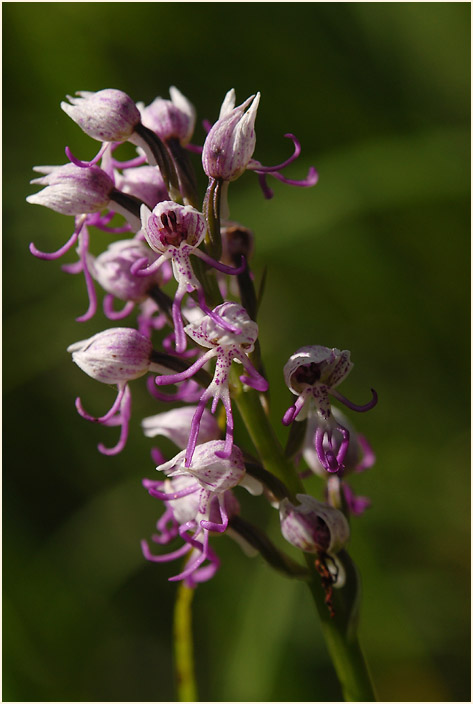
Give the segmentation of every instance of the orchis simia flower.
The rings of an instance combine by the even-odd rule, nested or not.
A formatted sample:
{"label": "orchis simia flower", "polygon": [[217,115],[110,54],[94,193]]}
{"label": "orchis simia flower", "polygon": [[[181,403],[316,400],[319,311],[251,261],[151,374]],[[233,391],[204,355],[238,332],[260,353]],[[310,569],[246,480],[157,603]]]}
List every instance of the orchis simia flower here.
{"label": "orchis simia flower", "polygon": [[[185,461],[186,451],[182,451],[174,458],[158,467],[172,482],[165,482],[143,479],[143,484],[150,494],[166,503],[167,508],[165,513],[158,523],[159,534],[153,537],[154,542],[166,544],[178,534],[186,543],[174,552],[158,556],[152,554],[146,541],[142,541],[142,550],[146,559],[157,562],[166,562],[182,557],[194,549],[194,553],[190,558],[183,571],[169,581],[190,580],[189,586],[193,586],[195,582],[208,580],[213,575],[218,567],[218,560],[209,545],[209,533],[222,533],[226,531],[230,516],[238,512],[238,505],[231,493],[232,488],[241,485],[254,495],[262,494],[262,485],[246,473],[242,451],[235,445],[225,459],[215,459],[221,456],[224,443],[218,440],[203,443],[196,447],[191,467]],[[205,568],[200,567],[208,558],[210,565]]]}
{"label": "orchis simia flower", "polygon": [[197,256],[206,263],[224,273],[235,275],[242,272],[246,265],[244,260],[240,268],[229,267],[213,259],[198,248],[205,236],[206,224],[203,215],[193,207],[180,205],[171,201],[162,201],[152,211],[143,204],[141,208],[142,227],[145,238],[152,250],[160,255],[150,266],[146,259],[138,260],[131,268],[132,274],[139,276],[148,276],[155,273],[165,261],[171,260],[173,273],[178,284],[172,307],[172,313],[175,330],[176,352],[181,353],[185,351],[187,342],[185,336],[181,310],[182,301],[186,293],[196,292],[201,310],[227,331],[238,334],[239,330],[227,320],[222,318],[207,306],[203,289],[201,284],[195,275],[190,260],[191,254]]}
{"label": "orchis simia flower", "polygon": [[268,383],[253,366],[248,357],[249,352],[253,351],[258,332],[258,325],[250,319],[245,309],[236,303],[226,302],[216,307],[213,312],[219,319],[223,319],[239,330],[238,334],[225,329],[215,320],[215,316],[205,315],[199,322],[190,323],[184,330],[199,345],[210,349],[199,359],[185,371],[181,373],[155,377],[158,385],[174,384],[189,379],[211,359],[216,358],[216,365],[212,381],[202,394],[193,418],[185,459],[185,466],[190,468],[196,446],[200,423],[207,402],[212,399],[211,413],[214,413],[220,400],[226,410],[226,436],[224,445],[218,452],[218,456],[225,459],[231,455],[233,444],[233,418],[229,386],[229,375],[232,363],[235,360],[243,365],[246,373],[240,377],[242,382],[261,392],[267,391]]}
{"label": "orchis simia flower", "polygon": [[128,382],[143,376],[150,371],[164,372],[166,368],[151,361],[152,346],[150,340],[133,328],[111,328],[88,339],[77,342],[68,347],[68,352],[72,352],[72,359],[84,372],[94,379],[106,384],[116,384],[118,392],[115,401],[107,413],[100,417],[95,417],[86,412],[79,397],[76,400],[76,408],[80,415],[87,420],[107,426],[121,426],[120,436],[117,444],[110,449],[101,444],[97,447],[101,453],[107,455],[115,455],[123,449],[126,443],[131,412],[131,397]]}
{"label": "orchis simia flower", "polygon": [[[337,425],[348,431],[349,435],[349,444],[343,462],[343,466],[337,473],[329,474],[320,462],[314,443],[314,439],[319,422],[317,414],[309,415],[302,447],[302,455],[311,471],[321,477],[327,480],[326,493],[326,498],[330,505],[340,509],[345,505],[349,513],[355,516],[360,515],[372,504],[367,497],[355,495],[345,479],[348,474],[354,474],[363,472],[373,466],[375,462],[375,454],[365,437],[357,433],[349,421],[339,409],[332,406],[331,410],[333,418]],[[336,426],[334,430],[330,443],[326,435],[323,441],[324,450],[328,452],[332,451],[337,455],[343,440],[343,436]]]}
{"label": "orchis simia flower", "polygon": [[[343,469],[345,457],[349,448],[350,432],[332,416],[329,396],[332,396],[352,410],[365,413],[377,404],[377,393],[372,389],[372,400],[363,406],[353,404],[335,389],[348,375],[352,367],[349,351],[315,345],[302,347],[290,357],[284,368],[285,382],[292,393],[298,396],[296,402],[285,413],[281,422],[287,426],[297,418],[316,417],[316,425],[314,443],[319,461],[323,468],[333,474]],[[333,439],[335,429],[341,434],[343,440],[335,445]]]}

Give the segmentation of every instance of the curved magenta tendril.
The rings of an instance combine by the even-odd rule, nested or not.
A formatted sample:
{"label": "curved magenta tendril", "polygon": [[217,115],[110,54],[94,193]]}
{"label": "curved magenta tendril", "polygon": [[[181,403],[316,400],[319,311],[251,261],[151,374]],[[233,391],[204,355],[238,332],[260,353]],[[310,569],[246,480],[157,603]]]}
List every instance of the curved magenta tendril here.
{"label": "curved magenta tendril", "polygon": [[233,445],[234,425],[232,409],[229,395],[228,393],[221,397],[226,413],[226,434],[224,448],[215,452],[216,456],[222,459],[228,459],[232,453]]}
{"label": "curved magenta tendril", "polygon": [[118,394],[111,408],[104,416],[98,417],[92,416],[84,410],[80,397],[76,397],[75,405],[78,412],[83,418],[89,421],[97,423],[104,424],[119,410],[127,385],[126,383],[118,387]]}
{"label": "curved magenta tendril", "polygon": [[131,415],[131,393],[128,386],[125,384],[125,391],[120,408],[120,413],[117,419],[112,418],[104,423],[105,425],[110,424],[110,425],[121,424],[121,430],[119,439],[116,445],[111,448],[106,448],[101,442],[98,446],[99,451],[103,454],[108,456],[112,456],[117,454],[123,450],[127,442],[129,427],[129,422]]}
{"label": "curved magenta tendril", "polygon": [[290,425],[300,412],[304,405],[307,395],[303,391],[298,397],[296,401],[293,405],[288,408],[283,417],[282,422],[286,426]]}
{"label": "curved magenta tendril", "polygon": [[69,239],[64,245],[54,252],[50,253],[43,252],[37,249],[34,243],[30,243],[29,248],[30,252],[36,257],[40,259],[47,260],[53,260],[57,259],[61,257],[66,253],[74,246],[78,239],[80,232],[85,221],[85,217],[83,217],[81,222],[79,226],[75,229],[73,233]]}
{"label": "curved magenta tendril", "polygon": [[192,419],[188,443],[187,445],[184,466],[188,468],[190,467],[195,449],[200,428],[200,424],[207,402],[212,395],[212,392],[206,389],[202,394]]}
{"label": "curved magenta tendril", "polygon": [[110,294],[106,294],[103,301],[103,306],[104,312],[107,318],[111,320],[120,320],[126,317],[131,313],[135,306],[135,303],[132,301],[127,301],[121,311],[115,311],[113,308],[114,295]]}
{"label": "curved magenta tendril", "polygon": [[102,157],[110,143],[104,142],[95,157],[91,160],[87,162],[77,159],[72,153],[69,147],[66,145],[65,151],[66,155],[71,162],[77,166],[82,168],[86,168],[95,165]]}
{"label": "curved magenta tendril", "polygon": [[354,470],[357,473],[362,472],[370,468],[375,464],[376,460],[376,456],[371,446],[364,436],[358,433],[357,439],[362,451],[362,457],[360,461],[357,465]]}
{"label": "curved magenta tendril", "polygon": [[[203,289],[199,287],[197,290],[199,305],[203,312],[207,315],[218,325],[224,329],[234,334],[239,335],[242,333],[241,329],[235,326],[228,322],[222,317],[217,314],[211,309],[207,306],[204,295]],[[176,347],[177,350],[177,344]]]}
{"label": "curved magenta tendril", "polygon": [[167,375],[163,375],[155,377],[155,382],[158,386],[171,384],[175,384],[188,379],[192,376],[210,360],[210,359],[218,353],[214,347],[205,353],[205,354],[186,370],[179,373]]}
{"label": "curved magenta tendril", "polygon": [[365,412],[370,410],[375,407],[378,401],[378,397],[377,392],[373,389],[371,389],[372,397],[371,401],[364,405],[358,405],[353,403],[334,389],[330,389],[329,393],[333,396],[340,402],[352,410],[359,412]]}
{"label": "curved magenta tendril", "polygon": [[82,272],[82,263],[79,259],[78,261],[73,263],[62,265],[61,264],[61,269],[65,272],[69,274],[78,274]]}
{"label": "curved magenta tendril", "polygon": [[84,227],[79,237],[79,259],[84,276],[89,302],[89,307],[85,314],[76,318],[76,322],[84,322],[90,320],[95,315],[97,308],[97,297],[93,280],[89,270],[87,259],[89,240],[89,234],[86,226]]}
{"label": "curved magenta tendril", "polygon": [[153,555],[150,551],[147,541],[143,540],[141,544],[142,551],[145,558],[150,561],[157,562],[165,562],[172,561],[181,557],[191,550],[192,546],[190,543],[186,543],[180,548],[170,553],[163,555]]}
{"label": "curved magenta tendril", "polygon": [[292,133],[288,133],[284,135],[284,137],[292,140],[294,147],[294,153],[286,160],[280,164],[274,166],[266,167],[256,160],[252,160],[247,167],[249,170],[253,170],[257,173],[271,173],[275,171],[279,171],[287,166],[297,159],[301,152],[301,146],[299,140]]}
{"label": "curved magenta tendril", "polygon": [[164,501],[170,501],[179,499],[189,495],[197,491],[202,487],[198,483],[176,492],[169,493],[162,491],[160,491],[152,487],[148,487],[148,493],[152,496]]}
{"label": "curved magenta tendril", "polygon": [[230,275],[237,275],[241,274],[245,271],[247,267],[247,263],[246,259],[242,254],[241,259],[241,263],[239,267],[234,267],[223,264],[214,259],[204,252],[198,249],[194,249],[193,254],[199,257],[206,263],[221,272]]}
{"label": "curved magenta tendril", "polygon": [[[175,576],[170,578],[169,581],[179,581],[184,579],[188,577],[206,560],[208,552],[208,541],[209,539],[207,531],[204,531],[203,538],[203,542],[200,548],[201,554],[194,560],[179,574]],[[189,545],[193,545],[193,541],[188,543]],[[184,536],[183,536],[186,540],[188,539]],[[195,544],[194,547],[198,547]]]}
{"label": "curved magenta tendril", "polygon": [[228,526],[228,514],[225,507],[224,496],[223,494],[218,495],[218,500],[221,522],[222,523],[217,523],[213,521],[207,520],[201,520],[200,524],[203,529],[220,533],[224,533]]}

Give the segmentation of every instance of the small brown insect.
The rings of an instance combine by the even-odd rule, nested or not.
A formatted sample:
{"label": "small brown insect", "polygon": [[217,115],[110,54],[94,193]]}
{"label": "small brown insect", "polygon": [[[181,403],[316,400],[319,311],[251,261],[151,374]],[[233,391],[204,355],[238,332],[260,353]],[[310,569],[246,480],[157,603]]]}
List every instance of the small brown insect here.
{"label": "small brown insect", "polygon": [[336,565],[335,561],[330,556],[325,553],[319,553],[314,563],[315,567],[321,578],[321,583],[325,593],[325,602],[329,610],[331,619],[335,616],[332,600],[333,594],[333,585],[337,580],[337,574],[333,575],[327,566],[326,561],[331,560],[334,565]]}

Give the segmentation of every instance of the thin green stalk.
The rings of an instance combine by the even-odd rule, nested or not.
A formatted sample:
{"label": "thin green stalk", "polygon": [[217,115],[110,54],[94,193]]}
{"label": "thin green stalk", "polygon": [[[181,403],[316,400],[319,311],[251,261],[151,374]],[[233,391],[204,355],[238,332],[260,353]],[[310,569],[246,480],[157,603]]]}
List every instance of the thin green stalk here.
{"label": "thin green stalk", "polygon": [[192,603],[194,590],[186,586],[184,582],[180,582],[177,591],[174,612],[174,623],[173,627],[174,643],[174,658],[175,678],[177,694],[177,701],[184,702],[198,701],[197,696],[197,689],[194,670],[192,633]]}
{"label": "thin green stalk", "polygon": [[[322,586],[320,576],[314,566],[314,555],[306,555],[307,564],[313,573],[313,578],[307,582],[317,608],[321,620],[323,632],[332,661],[340,682],[345,701],[376,701],[368,669],[357,636],[360,585],[356,568],[346,552],[341,552],[339,556],[346,574],[346,582],[342,588],[333,590],[332,601],[334,614],[332,618],[326,602],[326,593]],[[284,482],[292,494],[305,493],[303,485],[278,440],[270,423],[258,393],[253,390],[244,390],[235,374],[232,379],[234,398],[240,413],[265,469],[271,472]]]}

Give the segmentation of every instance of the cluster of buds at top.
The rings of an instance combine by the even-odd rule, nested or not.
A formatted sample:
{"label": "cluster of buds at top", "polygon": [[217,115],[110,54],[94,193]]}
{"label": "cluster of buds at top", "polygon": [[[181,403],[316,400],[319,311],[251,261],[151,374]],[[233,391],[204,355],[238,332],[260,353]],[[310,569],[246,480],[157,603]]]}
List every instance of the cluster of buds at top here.
{"label": "cluster of buds at top", "polygon": [[[259,549],[294,575],[303,568],[295,567],[241,518],[236,491],[242,486],[255,496],[264,493],[260,479],[249,471],[247,456],[234,441],[233,395],[254,391],[262,395],[269,389],[260,362],[256,317],[258,305],[250,263],[254,242],[250,229],[228,219],[227,193],[229,185],[248,171],[256,172],[265,197],[273,196],[265,181],[268,174],[287,184],[308,187],[317,183],[317,173],[312,166],[303,180],[288,180],[281,172],[300,155],[300,144],[293,134],[284,135],[294,143],[294,153],[282,163],[269,167],[254,159],[256,144],[255,123],[261,94],[256,93],[236,107],[235,91],[228,91],[215,124],[209,125],[203,146],[191,144],[197,117],[193,104],[173,86],[168,99],[158,97],[148,105],[137,103],[121,90],[82,91],[60,104],[63,110],[88,136],[102,144],[94,157],[87,161],[79,159],[66,146],[66,165],[35,167],[40,176],[31,182],[44,188],[26,200],[74,218],[74,229],[68,241],[53,253],[42,252],[32,243],[29,250],[40,259],[57,260],[77,245],[78,260],[63,266],[65,272],[84,275],[89,301],[88,309],[78,320],[91,320],[98,307],[96,285],[104,290],[103,309],[110,321],[122,320],[137,310],[137,327],[114,327],[69,346],[73,361],[90,377],[103,384],[116,386],[116,397],[107,413],[93,417],[76,398],[77,412],[88,421],[121,428],[115,446],[98,445],[101,453],[112,456],[125,448],[131,420],[131,382],[147,376],[149,393],[157,401],[179,403],[179,407],[147,417],[141,426],[146,437],[168,437],[180,450],[173,459],[166,459],[159,448],[152,448],[152,456],[164,479],[143,479],[144,488],[166,506],[151,541],[163,546],[180,537],[184,544],[168,553],[155,555],[146,541],[141,544],[146,559],[163,563],[187,555],[186,567],[172,579],[185,581],[190,587],[213,576],[219,561],[209,542],[210,535],[224,533],[237,537],[249,550]],[[284,423],[307,416],[317,463],[323,471],[341,477],[348,465],[361,466],[356,451],[362,442],[330,407],[329,394],[355,408],[334,390],[350,369],[349,353],[320,347],[300,349],[285,366],[286,381],[298,400],[285,414]],[[348,539],[348,525],[341,511],[304,494],[291,501],[286,495],[278,502],[283,536],[295,546],[334,562]],[[204,198],[199,196],[194,169],[188,154],[199,151],[208,185]],[[100,254],[89,248],[90,228],[99,229],[112,239]],[[132,159],[119,161],[116,152],[125,141],[137,148]],[[310,449],[305,441],[303,452],[310,466]],[[161,389],[170,384],[176,388],[170,394]],[[215,415],[220,403],[225,413]],[[331,580],[341,586],[342,578]]]}

